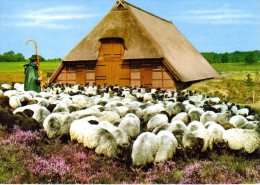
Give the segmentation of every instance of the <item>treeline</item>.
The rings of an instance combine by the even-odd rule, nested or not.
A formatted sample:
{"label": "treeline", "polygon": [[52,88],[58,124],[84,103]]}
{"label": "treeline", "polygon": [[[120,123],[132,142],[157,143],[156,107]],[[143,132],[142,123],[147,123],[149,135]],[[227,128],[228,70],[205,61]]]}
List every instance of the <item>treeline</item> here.
{"label": "treeline", "polygon": [[[251,64],[251,63],[255,63],[259,61],[260,61],[260,51],[256,50],[257,51],[249,51],[243,52],[237,51],[230,53],[223,53],[207,52],[203,52],[202,55],[211,63],[230,63],[243,62]],[[13,51],[9,51],[2,54],[0,54],[0,62],[28,62],[28,58],[27,60],[22,53],[14,53]],[[61,58],[47,59],[47,60],[43,57],[39,55],[39,58],[41,62],[52,62],[61,61]]]}
{"label": "treeline", "polygon": [[[7,51],[9,52],[6,52],[2,54],[0,54],[0,62],[28,62],[29,60],[30,59],[26,59],[22,53],[16,53],[12,51]],[[61,61],[61,58],[47,59],[46,59],[40,55],[39,54],[39,58],[40,62],[52,62]]]}
{"label": "treeline", "polygon": [[229,63],[244,62],[249,64],[258,62],[259,60],[260,62],[260,51],[256,50],[257,51],[249,51],[243,52],[237,51],[230,53],[223,53],[205,52],[201,54],[211,63]]}

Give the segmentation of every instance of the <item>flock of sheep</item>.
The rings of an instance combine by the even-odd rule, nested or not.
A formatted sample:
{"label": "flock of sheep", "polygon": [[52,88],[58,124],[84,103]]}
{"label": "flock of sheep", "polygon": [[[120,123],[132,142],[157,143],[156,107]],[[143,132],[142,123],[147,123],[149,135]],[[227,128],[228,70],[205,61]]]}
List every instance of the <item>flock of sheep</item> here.
{"label": "flock of sheep", "polygon": [[60,138],[66,136],[90,149],[94,149],[96,153],[111,157],[117,157],[126,153],[126,151],[131,154],[132,166],[144,166],[150,163],[171,160],[176,153],[176,150],[181,150],[185,152],[203,152],[212,150],[215,146],[222,147],[226,147],[232,150],[238,150],[250,153],[260,149],[260,119],[250,107],[241,108],[237,105],[221,101],[219,97],[208,97],[191,91],[176,92],[157,89],[120,87],[116,86],[101,86],[49,84],[45,85],[45,92],[38,93],[31,91],[23,91],[23,84],[13,84],[15,85],[2,84],[0,88],[0,124],[6,122],[8,128],[12,128],[12,124],[19,123],[22,128],[29,129],[38,129],[43,126],[49,139]]}

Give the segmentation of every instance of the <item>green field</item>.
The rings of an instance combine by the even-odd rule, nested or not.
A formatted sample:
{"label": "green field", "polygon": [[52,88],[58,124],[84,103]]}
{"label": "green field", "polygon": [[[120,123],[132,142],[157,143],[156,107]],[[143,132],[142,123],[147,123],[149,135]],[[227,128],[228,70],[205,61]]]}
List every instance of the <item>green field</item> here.
{"label": "green field", "polygon": [[[7,83],[14,82],[23,82],[24,78],[24,69],[23,65],[27,64],[23,62],[0,62],[0,83],[7,82]],[[59,66],[60,62],[42,62],[40,65],[40,67],[43,72],[43,77],[44,75],[46,82],[47,80],[46,76],[50,71],[50,73],[54,72],[57,67]]]}
{"label": "green field", "polygon": [[[23,62],[0,62],[0,83],[7,82],[7,83],[14,82],[23,82],[24,76],[24,70],[23,65],[27,64]],[[256,72],[260,72],[260,62],[257,63],[252,65],[250,65],[243,63],[220,63],[212,64],[212,65],[217,71],[222,73],[222,72],[226,73],[227,72],[239,72],[238,75],[234,75],[239,78],[244,78],[244,76],[241,76],[241,72],[246,73],[250,72],[251,73]],[[51,73],[55,71],[55,69],[59,66],[60,62],[42,62],[41,65],[41,70],[42,70],[45,77],[46,77],[47,73]],[[235,76],[231,76],[232,79]],[[47,80],[47,78],[44,79]]]}
{"label": "green field", "polygon": [[[193,85],[188,89],[198,91],[198,92],[213,96],[219,96],[227,100],[244,105],[248,104],[252,106],[260,112],[260,62],[251,65],[243,63],[217,63],[212,65],[220,74],[220,76],[214,79],[206,80]],[[26,63],[18,62],[0,62],[0,83],[23,82],[24,78],[24,72],[23,65]],[[46,77],[47,73],[52,73],[59,66],[60,62],[41,62],[41,70],[43,71],[44,81],[47,82],[48,78]],[[250,74],[254,83],[254,86],[248,86],[245,82],[248,74]]]}
{"label": "green field", "polygon": [[260,73],[260,62],[253,64],[250,65],[245,63],[217,63],[211,64],[216,70],[220,72],[237,71],[259,71]]}

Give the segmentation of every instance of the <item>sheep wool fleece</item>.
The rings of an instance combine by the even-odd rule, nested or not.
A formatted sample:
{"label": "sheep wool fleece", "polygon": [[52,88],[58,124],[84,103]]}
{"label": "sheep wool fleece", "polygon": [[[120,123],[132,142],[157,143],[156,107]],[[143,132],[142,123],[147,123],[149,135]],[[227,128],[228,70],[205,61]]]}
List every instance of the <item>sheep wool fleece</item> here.
{"label": "sheep wool fleece", "polygon": [[40,82],[38,80],[38,70],[37,65],[36,67],[33,63],[29,63],[29,64],[24,65],[25,70],[24,73],[25,73],[24,88],[25,91],[29,91],[31,90],[36,92],[40,92],[41,91]]}

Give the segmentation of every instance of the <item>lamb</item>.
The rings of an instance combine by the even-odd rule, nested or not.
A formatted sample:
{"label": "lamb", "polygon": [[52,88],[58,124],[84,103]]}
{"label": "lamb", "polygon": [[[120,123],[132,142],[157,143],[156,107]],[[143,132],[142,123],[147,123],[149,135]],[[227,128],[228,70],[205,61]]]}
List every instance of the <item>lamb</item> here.
{"label": "lamb", "polygon": [[140,133],[140,119],[134,114],[130,113],[126,115],[121,121],[118,127],[125,131],[130,138],[132,139],[137,137]]}
{"label": "lamb", "polygon": [[223,137],[224,141],[228,144],[228,147],[232,150],[243,150],[248,153],[253,153],[255,150],[260,149],[260,125],[259,125],[254,129],[247,129],[235,128],[223,131]]}
{"label": "lamb", "polygon": [[49,115],[48,115],[44,121],[43,125],[44,129],[47,133],[47,136],[50,138],[58,137],[69,133],[70,126],[74,119],[72,116],[67,113],[53,113]]}
{"label": "lamb", "polygon": [[161,131],[157,134],[158,146],[158,150],[155,157],[155,162],[164,162],[172,158],[175,152],[177,147],[178,147],[178,143],[176,138],[175,137],[171,132],[167,131]]}
{"label": "lamb", "polygon": [[132,165],[135,166],[145,166],[149,163],[155,162],[154,161],[154,159],[156,154],[158,150],[159,144],[156,135],[152,133],[148,132],[145,132],[140,135],[137,138],[134,142],[133,145],[132,154],[131,152]]}
{"label": "lamb", "polygon": [[244,116],[238,115],[234,115],[236,116],[231,117],[229,121],[230,125],[231,124],[236,128],[240,128],[244,126],[248,121],[247,120]]}
{"label": "lamb", "polygon": [[167,123],[169,122],[168,117],[164,114],[158,114],[156,115],[149,120],[147,124],[147,130],[150,131],[151,131],[155,128],[159,126],[165,124],[163,123]]}
{"label": "lamb", "polygon": [[217,117],[217,114],[215,112],[211,111],[207,111],[203,113],[200,118],[200,122],[203,124],[204,124],[209,121],[216,121]]}
{"label": "lamb", "polygon": [[128,136],[124,130],[115,126],[112,124],[106,121],[100,121],[98,125],[102,128],[103,128],[110,132],[115,138],[118,145],[122,147],[125,147],[129,145],[129,141]]}

